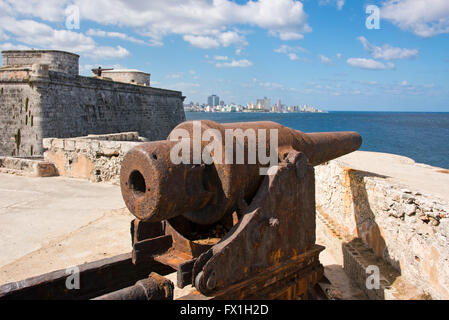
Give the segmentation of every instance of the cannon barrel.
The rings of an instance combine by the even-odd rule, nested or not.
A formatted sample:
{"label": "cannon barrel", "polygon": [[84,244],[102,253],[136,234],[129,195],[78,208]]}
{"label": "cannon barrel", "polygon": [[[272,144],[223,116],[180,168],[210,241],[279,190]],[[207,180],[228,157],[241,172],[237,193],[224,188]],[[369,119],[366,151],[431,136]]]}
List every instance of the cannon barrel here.
{"label": "cannon barrel", "polygon": [[308,137],[309,141],[308,145],[304,147],[304,151],[311,165],[315,166],[339,157],[354,151],[360,147],[362,140],[360,135],[356,132],[331,132],[309,133],[304,133],[296,131]]}
{"label": "cannon barrel", "polygon": [[[130,212],[140,220],[155,222],[173,218],[181,215],[195,223],[203,225],[214,224],[240,208],[249,204],[256,193],[264,177],[260,170],[270,165],[261,161],[261,152],[266,157],[274,152],[276,157],[276,162],[281,162],[290,151],[297,151],[305,154],[311,167],[326,162],[358,149],[363,141],[357,132],[306,133],[288,128],[274,122],[250,122],[219,124],[212,121],[205,120],[184,122],[177,126],[170,135],[170,139],[145,143],[132,149],[126,154],[121,167],[120,181],[123,198]],[[181,154],[188,149],[188,154],[181,163],[173,157]],[[209,141],[222,140],[212,148]],[[239,150],[244,152],[243,161],[238,159]],[[256,161],[251,161],[255,149],[258,153]],[[211,162],[204,159],[204,155],[210,155]],[[226,140],[231,131],[231,139]],[[174,136],[183,139],[173,139]],[[227,144],[231,141],[231,148]]]}

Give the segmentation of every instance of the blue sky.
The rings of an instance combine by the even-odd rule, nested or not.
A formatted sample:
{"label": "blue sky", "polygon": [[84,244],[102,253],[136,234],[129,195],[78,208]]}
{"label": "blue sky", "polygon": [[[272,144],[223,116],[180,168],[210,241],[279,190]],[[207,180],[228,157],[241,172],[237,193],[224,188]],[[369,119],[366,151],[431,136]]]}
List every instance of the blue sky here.
{"label": "blue sky", "polygon": [[[180,90],[187,96],[186,101],[205,103],[208,95],[215,93],[227,103],[245,104],[267,95],[274,103],[279,99],[285,104],[308,104],[328,110],[449,111],[449,0],[384,0],[380,1],[336,0],[261,0],[252,2],[223,0],[145,1],[99,0],[95,1],[81,0],[14,1],[0,0],[0,49],[60,49],[80,54],[80,73],[90,76],[90,69],[95,66],[138,69],[151,73],[152,86]],[[365,24],[367,18],[366,5],[376,5],[380,11],[380,29],[368,29]]]}

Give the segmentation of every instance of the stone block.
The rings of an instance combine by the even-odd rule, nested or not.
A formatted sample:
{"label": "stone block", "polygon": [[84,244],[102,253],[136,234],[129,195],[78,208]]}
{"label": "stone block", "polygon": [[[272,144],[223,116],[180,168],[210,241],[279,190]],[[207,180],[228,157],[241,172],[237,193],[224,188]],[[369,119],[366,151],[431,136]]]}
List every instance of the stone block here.
{"label": "stone block", "polygon": [[88,146],[89,146],[89,142],[85,139],[78,139],[76,140],[75,141],[75,149],[80,150],[87,150]]}
{"label": "stone block", "polygon": [[65,139],[64,144],[64,150],[69,151],[74,151],[75,149],[75,140],[67,139]]}
{"label": "stone block", "polygon": [[120,145],[120,147],[122,154],[126,154],[128,151],[137,146],[141,144],[140,142],[121,142]]}
{"label": "stone block", "polygon": [[57,170],[54,164],[49,162],[41,162],[37,164],[36,169],[36,173],[35,171],[36,176],[41,177],[47,177],[56,176],[58,175]]}
{"label": "stone block", "polygon": [[44,138],[43,141],[43,148],[46,149],[50,149],[52,145],[52,140],[53,142],[54,138]]}
{"label": "stone block", "polygon": [[53,148],[64,149],[64,139],[55,139],[52,141],[52,145],[51,147]]}
{"label": "stone block", "polygon": [[120,142],[118,141],[100,141],[100,150],[104,152],[106,152],[103,150],[111,150],[118,151],[120,148]]}

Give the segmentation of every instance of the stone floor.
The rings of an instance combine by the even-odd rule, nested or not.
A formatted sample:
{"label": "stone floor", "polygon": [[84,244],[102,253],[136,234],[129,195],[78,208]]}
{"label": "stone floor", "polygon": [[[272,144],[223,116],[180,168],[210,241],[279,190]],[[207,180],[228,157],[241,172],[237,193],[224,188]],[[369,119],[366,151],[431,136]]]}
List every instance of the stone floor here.
{"label": "stone floor", "polygon": [[[131,250],[129,227],[132,216],[125,207],[118,186],[102,183],[91,183],[85,180],[58,177],[38,178],[0,173],[0,284],[21,280],[44,273],[128,252]],[[321,255],[321,260],[325,267],[326,276],[332,281],[334,293],[339,297],[348,299],[363,298],[347,277],[342,268],[325,250]],[[175,298],[189,293],[192,289],[190,285],[183,289],[175,288]],[[176,283],[176,273],[167,276]]]}
{"label": "stone floor", "polygon": [[129,233],[129,226],[132,216],[125,207],[119,187],[107,184],[91,183],[85,180],[71,179],[59,177],[39,178],[4,174],[0,174],[0,284],[20,280],[44,273],[128,252],[132,249]]}

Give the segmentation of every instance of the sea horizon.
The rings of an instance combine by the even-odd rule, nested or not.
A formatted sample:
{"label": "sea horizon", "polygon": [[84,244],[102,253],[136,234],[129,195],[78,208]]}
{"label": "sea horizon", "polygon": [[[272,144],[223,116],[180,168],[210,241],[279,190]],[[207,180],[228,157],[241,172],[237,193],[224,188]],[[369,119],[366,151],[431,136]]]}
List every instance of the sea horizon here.
{"label": "sea horizon", "polygon": [[[348,111],[330,111],[326,113],[301,113],[295,112],[291,113],[218,112],[186,112],[186,120],[212,120],[220,123],[250,121],[274,121],[291,128],[305,132],[340,131],[358,131],[362,137],[363,141],[360,150],[395,154],[410,158],[417,162],[449,170],[449,148],[441,147],[447,144],[449,133],[449,112],[387,111]],[[392,113],[398,116],[391,117]]]}

